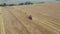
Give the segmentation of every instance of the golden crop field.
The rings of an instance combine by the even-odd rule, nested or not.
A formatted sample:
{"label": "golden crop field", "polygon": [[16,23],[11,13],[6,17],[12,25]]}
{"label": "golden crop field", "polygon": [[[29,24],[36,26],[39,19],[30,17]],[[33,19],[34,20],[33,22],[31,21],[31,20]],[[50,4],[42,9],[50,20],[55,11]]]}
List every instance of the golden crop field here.
{"label": "golden crop field", "polygon": [[2,11],[2,7],[0,7],[0,34],[5,34],[4,27],[3,16]]}
{"label": "golden crop field", "polygon": [[[2,12],[2,14],[3,16],[1,17],[3,19],[2,22],[0,22],[2,25],[1,28],[4,28],[2,29],[3,30],[3,32],[1,31],[1,34],[3,33],[3,34],[60,34],[60,3],[48,3],[48,4],[34,4],[34,5],[24,5],[24,6],[11,6],[10,8],[8,5],[7,7],[3,7],[1,8],[2,10],[1,12]],[[31,20],[28,18],[31,15],[32,16],[32,20]],[[3,21],[3,24],[2,24]],[[3,17],[3,18],[2,17]]]}

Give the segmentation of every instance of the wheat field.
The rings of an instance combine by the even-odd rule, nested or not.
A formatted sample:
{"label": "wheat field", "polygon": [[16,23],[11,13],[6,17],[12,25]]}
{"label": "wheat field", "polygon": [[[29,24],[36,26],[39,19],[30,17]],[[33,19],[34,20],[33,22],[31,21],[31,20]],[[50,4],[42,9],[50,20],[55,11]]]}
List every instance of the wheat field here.
{"label": "wheat field", "polygon": [[[1,7],[1,10],[2,14],[1,15],[3,16],[0,16],[1,17],[0,20],[0,26],[1,28],[0,33],[3,34],[60,34],[60,3],[50,3],[46,4],[38,4],[30,5],[18,6],[14,6],[8,7],[10,6],[5,7]],[[31,21],[28,17],[31,15],[32,16],[32,20]],[[2,25],[1,26],[1,24],[2,24]]]}

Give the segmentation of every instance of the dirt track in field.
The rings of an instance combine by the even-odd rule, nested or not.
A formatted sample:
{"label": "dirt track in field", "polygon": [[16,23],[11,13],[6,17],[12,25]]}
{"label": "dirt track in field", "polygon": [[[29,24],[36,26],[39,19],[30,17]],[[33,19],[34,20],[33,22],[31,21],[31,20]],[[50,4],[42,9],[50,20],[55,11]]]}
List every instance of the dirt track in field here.
{"label": "dirt track in field", "polygon": [[[9,7],[5,7],[1,8],[4,10],[2,10],[4,19],[4,23],[5,29],[6,34],[60,34],[60,7],[59,9],[60,5],[59,3],[55,4],[53,3],[51,4],[45,4],[37,5],[39,4],[35,5],[23,6],[19,6],[15,7],[17,6]],[[29,14],[30,16],[31,14],[33,19],[31,20],[28,19]],[[53,6],[53,4],[54,4],[54,5]]]}

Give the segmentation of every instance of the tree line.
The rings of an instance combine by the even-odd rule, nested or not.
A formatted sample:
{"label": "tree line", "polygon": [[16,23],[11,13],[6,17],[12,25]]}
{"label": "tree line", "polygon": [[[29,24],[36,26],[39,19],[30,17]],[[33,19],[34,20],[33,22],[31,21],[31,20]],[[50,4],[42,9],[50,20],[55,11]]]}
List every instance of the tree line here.
{"label": "tree line", "polygon": [[[0,6],[15,6],[18,4],[10,4],[2,3],[4,4],[0,4]],[[29,1],[30,2],[20,3],[18,5],[29,5],[33,4],[33,3]]]}

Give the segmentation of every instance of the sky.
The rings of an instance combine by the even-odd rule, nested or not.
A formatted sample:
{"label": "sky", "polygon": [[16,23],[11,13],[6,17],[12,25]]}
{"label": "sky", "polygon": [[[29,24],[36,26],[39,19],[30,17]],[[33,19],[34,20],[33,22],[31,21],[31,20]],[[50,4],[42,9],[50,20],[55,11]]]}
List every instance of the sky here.
{"label": "sky", "polygon": [[19,3],[29,1],[33,2],[37,2],[46,1],[44,2],[51,1],[57,1],[55,0],[0,0],[0,4],[5,2],[6,3]]}

